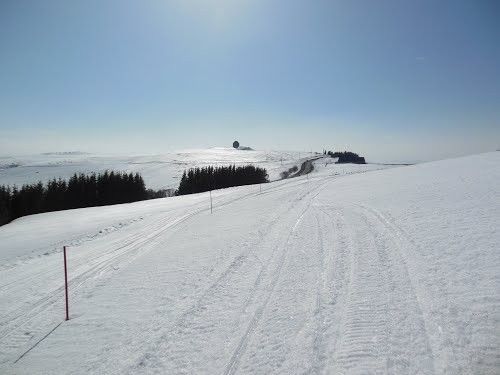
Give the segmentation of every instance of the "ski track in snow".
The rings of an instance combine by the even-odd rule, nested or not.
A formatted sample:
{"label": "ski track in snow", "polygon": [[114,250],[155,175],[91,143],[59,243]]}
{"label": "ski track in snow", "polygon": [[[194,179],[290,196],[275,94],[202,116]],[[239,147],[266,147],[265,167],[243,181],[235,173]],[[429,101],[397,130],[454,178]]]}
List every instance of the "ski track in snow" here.
{"label": "ski track in snow", "polygon": [[[255,185],[214,194],[214,214],[210,216],[208,204],[197,197],[186,197],[186,207],[165,205],[133,224],[70,248],[70,322],[64,322],[16,364],[17,358],[62,321],[64,296],[58,254],[13,264],[0,279],[0,301],[8,301],[0,308],[0,373],[64,373],[161,374],[165,373],[274,374],[442,374],[497,373],[500,367],[498,270],[499,262],[495,252],[499,239],[493,223],[498,212],[498,191],[487,181],[498,181],[498,156],[487,155],[408,167],[342,176],[319,160],[312,175],[266,185],[261,193]],[[478,209],[477,226],[464,222],[473,237],[454,239],[455,227],[443,224],[456,216],[455,202],[461,202],[463,218]],[[456,175],[465,169],[478,181],[459,191]],[[487,178],[476,171],[479,161],[489,173]],[[460,279],[461,272],[475,277]],[[464,263],[467,251],[474,251]],[[447,284],[442,274],[452,278]]]}
{"label": "ski track in snow", "polygon": [[[89,259],[88,255],[80,262],[70,262],[69,266],[73,272],[70,275],[70,300],[90,280],[108,277],[110,272],[116,271],[128,264],[132,263],[136,258],[144,254],[143,247],[147,244],[149,249],[155,244],[155,240],[161,237],[167,231],[201,212],[208,211],[208,208],[202,208],[189,214],[173,219],[168,216],[160,218],[157,222],[146,228],[123,238],[121,245],[101,253],[97,253]],[[57,325],[57,320],[53,320],[53,316],[49,318],[49,323],[45,320],[41,325],[39,321],[31,323],[49,310],[59,308],[55,305],[64,298],[64,285],[61,285],[34,302],[28,307],[23,305],[16,309],[10,310],[8,315],[3,315],[0,330],[0,341],[9,342],[6,346],[7,351],[30,345],[46,333],[48,327]],[[34,284],[40,277],[43,272],[44,277],[56,278],[60,277],[60,270],[49,269],[12,281],[0,286],[0,291],[4,288],[12,287],[20,290]],[[233,202],[257,194],[252,193],[219,202],[218,209]]]}
{"label": "ski track in snow", "polygon": [[[289,249],[291,236],[293,236],[310,206],[310,205],[313,198],[308,202],[306,207],[296,220],[295,224],[293,225],[282,246],[281,254],[278,263],[277,267],[273,273],[273,278],[267,290],[267,295],[263,302],[259,307],[253,316],[244,334],[239,341],[236,349],[233,354],[225,369],[224,374],[233,374],[237,370],[241,356],[245,353],[248,341],[255,330],[269,302],[280,276]],[[257,280],[260,284],[261,277],[260,273]]]}
{"label": "ski track in snow", "polygon": [[[141,255],[140,249],[143,245],[152,243],[167,230],[172,226],[186,219],[187,215],[171,223],[166,220],[161,221],[159,225],[146,233],[139,233],[132,236],[128,242],[102,255],[97,256],[84,265],[85,270],[70,279],[71,285],[71,293],[75,294],[88,280],[102,277],[109,272],[118,269],[125,263],[129,263],[133,262],[134,258]],[[64,286],[60,286],[32,304],[29,308],[22,306],[10,312],[9,316],[3,317],[4,322],[0,331],[0,341],[7,341],[15,348],[21,344],[25,344],[28,338],[30,342],[45,333],[38,329],[40,322],[35,322],[34,326],[30,326],[31,322],[49,309],[54,309],[56,303],[63,298]],[[29,278],[17,282],[15,286],[32,284],[34,280]],[[25,332],[29,332],[28,336]]]}

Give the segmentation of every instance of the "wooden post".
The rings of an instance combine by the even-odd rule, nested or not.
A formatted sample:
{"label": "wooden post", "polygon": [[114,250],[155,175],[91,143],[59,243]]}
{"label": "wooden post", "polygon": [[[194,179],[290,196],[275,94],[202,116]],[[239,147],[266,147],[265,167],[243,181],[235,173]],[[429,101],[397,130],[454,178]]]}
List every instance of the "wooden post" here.
{"label": "wooden post", "polygon": [[64,268],[65,288],[65,299],[66,321],[69,320],[69,313],[68,294],[68,288],[67,269],[67,263],[66,246],[63,247],[64,259]]}

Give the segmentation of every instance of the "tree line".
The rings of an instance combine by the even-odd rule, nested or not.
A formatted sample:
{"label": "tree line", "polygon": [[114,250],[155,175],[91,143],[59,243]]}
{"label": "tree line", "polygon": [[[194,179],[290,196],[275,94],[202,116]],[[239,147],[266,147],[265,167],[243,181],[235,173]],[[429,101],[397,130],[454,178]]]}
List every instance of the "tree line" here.
{"label": "tree line", "polygon": [[250,165],[237,167],[234,165],[230,166],[219,166],[217,167],[211,166],[199,168],[193,168],[184,171],[177,191],[177,195],[181,195],[197,193],[212,190],[236,186],[253,184],[269,182],[266,169]]}
{"label": "tree line", "polygon": [[146,189],[144,180],[140,174],[136,174],[111,171],[105,171],[104,173],[80,174],[74,174],[68,181],[61,179],[54,179],[45,184],[41,182],[23,185],[21,188],[5,186],[0,186],[0,226],[20,217],[33,214],[69,209],[108,205],[133,202],[148,199],[164,197],[169,193],[165,190],[154,191],[150,189]]}
{"label": "tree line", "polygon": [[348,151],[340,152],[336,152],[328,151],[324,150],[323,153],[324,155],[328,155],[333,158],[338,158],[337,164],[338,163],[349,163],[362,164],[366,164],[365,158],[360,156],[357,154],[353,152]]}

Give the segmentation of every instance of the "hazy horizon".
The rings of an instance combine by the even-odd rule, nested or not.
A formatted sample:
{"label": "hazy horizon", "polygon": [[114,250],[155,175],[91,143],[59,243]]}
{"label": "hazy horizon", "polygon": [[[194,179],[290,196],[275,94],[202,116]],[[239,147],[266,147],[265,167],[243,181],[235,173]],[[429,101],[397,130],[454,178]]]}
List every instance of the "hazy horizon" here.
{"label": "hazy horizon", "polygon": [[194,0],[189,2],[171,1],[81,1],[67,2],[59,0],[17,2],[8,0],[0,3],[0,155],[24,155],[47,152],[74,151],[121,154],[155,154],[187,149],[230,146],[234,140],[260,150],[295,150],[300,151],[351,150],[376,161],[426,161],[497,150],[500,146],[500,23],[500,5],[491,1],[380,1],[376,2],[328,1],[310,2],[300,1]]}

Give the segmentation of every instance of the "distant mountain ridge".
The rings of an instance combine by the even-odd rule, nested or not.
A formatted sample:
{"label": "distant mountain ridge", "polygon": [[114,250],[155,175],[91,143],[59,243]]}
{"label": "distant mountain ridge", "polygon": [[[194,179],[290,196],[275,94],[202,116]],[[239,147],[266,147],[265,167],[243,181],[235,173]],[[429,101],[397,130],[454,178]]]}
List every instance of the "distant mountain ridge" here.
{"label": "distant mountain ridge", "polygon": [[42,153],[41,155],[79,155],[89,155],[91,154],[87,152],[75,151],[64,151],[62,152],[50,152]]}

